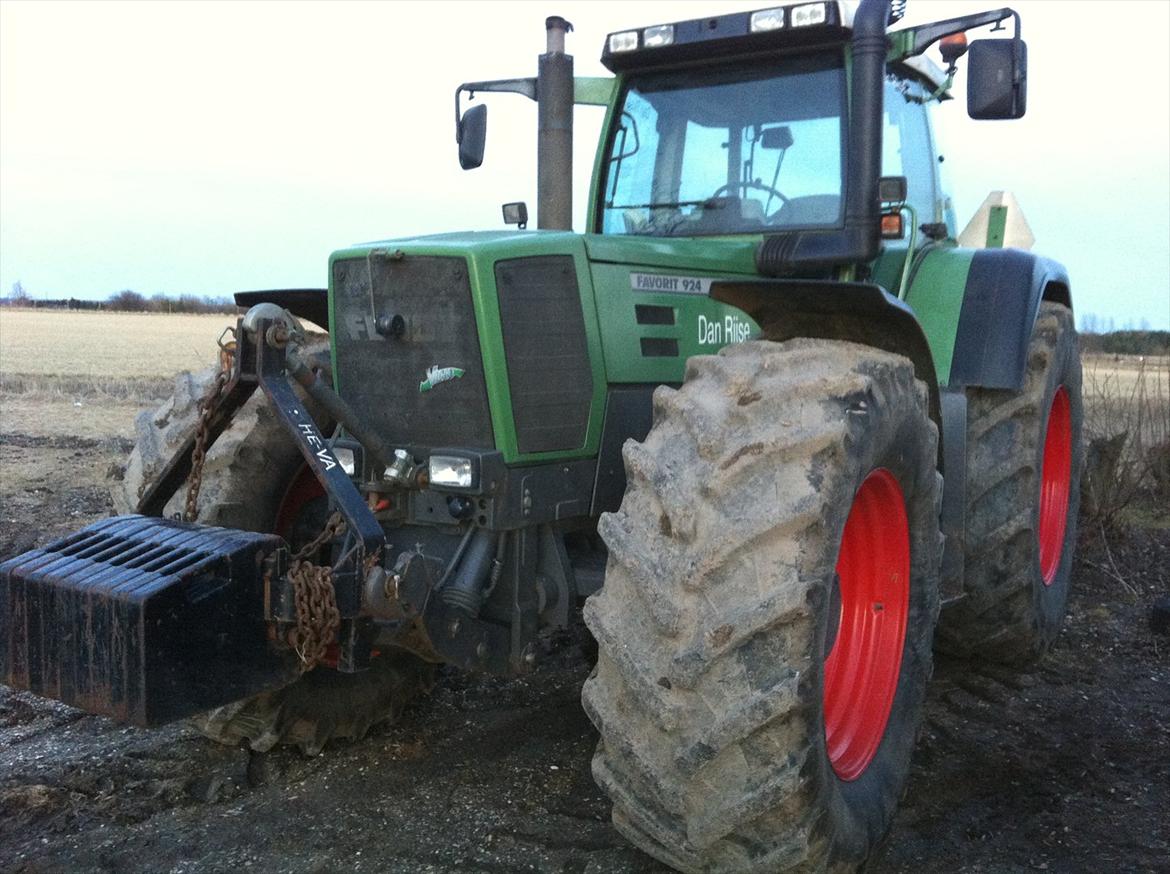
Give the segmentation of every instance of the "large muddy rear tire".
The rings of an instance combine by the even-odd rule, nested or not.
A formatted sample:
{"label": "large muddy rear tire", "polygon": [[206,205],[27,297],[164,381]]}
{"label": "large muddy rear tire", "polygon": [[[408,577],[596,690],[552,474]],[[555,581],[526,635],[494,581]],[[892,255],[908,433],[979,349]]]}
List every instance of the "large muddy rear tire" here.
{"label": "large muddy rear tire", "polygon": [[645,441],[624,446],[628,486],[620,511],[603,516],[599,528],[611,551],[604,588],[586,603],[585,620],[600,644],[597,668],[583,690],[583,703],[601,736],[593,764],[594,776],[613,801],[613,823],[629,840],[656,858],[682,871],[764,872],[853,868],[862,862],[886,832],[906,780],[932,662],[931,644],[938,608],[940,478],[936,470],[937,431],[928,414],[927,393],[907,359],[851,343],[800,339],[783,343],[749,342],[689,361],[683,387],[656,389],[653,426]]}
{"label": "large muddy rear tire", "polygon": [[1072,312],[1062,305],[1043,301],[1030,340],[1023,386],[1018,390],[969,389],[968,394],[967,511],[963,597],[942,612],[938,636],[938,649],[950,654],[1024,666],[1042,656],[1058,635],[1066,610],[1075,542],[1083,460],[1081,366]]}
{"label": "large muddy rear tire", "polygon": [[[221,707],[192,719],[194,726],[212,739],[227,744],[248,743],[253,750],[265,751],[278,743],[296,745],[307,754],[317,754],[331,738],[361,738],[372,725],[396,720],[405,706],[432,683],[435,668],[403,650],[388,650],[376,659],[369,671],[350,675],[319,666],[290,685]],[[319,533],[327,519],[327,500],[263,393],[256,391],[208,451],[197,506],[199,523],[255,531],[273,531],[286,538],[295,549]],[[142,412],[136,422],[136,442],[122,479],[111,486],[114,503],[119,512],[133,512],[141,493],[195,429],[198,403],[214,380],[213,370],[197,374],[182,373],[176,380],[175,394],[157,410]],[[302,395],[301,399],[323,432],[329,433],[334,425]],[[169,501],[164,514],[171,517],[184,511],[185,487]],[[309,345],[307,354],[328,354],[328,341],[323,339]]]}

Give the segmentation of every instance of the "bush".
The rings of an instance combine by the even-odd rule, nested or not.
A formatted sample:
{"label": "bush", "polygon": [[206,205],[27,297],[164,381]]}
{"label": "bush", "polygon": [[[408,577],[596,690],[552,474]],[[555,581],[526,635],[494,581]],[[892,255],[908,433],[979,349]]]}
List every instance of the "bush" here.
{"label": "bush", "polygon": [[1124,513],[1138,498],[1149,497],[1155,506],[1165,508],[1170,500],[1170,362],[1165,358],[1136,361],[1133,367],[1119,367],[1107,356],[1087,356],[1084,369],[1086,464],[1082,485],[1082,513],[1087,523],[1085,530],[1115,530],[1121,526]]}

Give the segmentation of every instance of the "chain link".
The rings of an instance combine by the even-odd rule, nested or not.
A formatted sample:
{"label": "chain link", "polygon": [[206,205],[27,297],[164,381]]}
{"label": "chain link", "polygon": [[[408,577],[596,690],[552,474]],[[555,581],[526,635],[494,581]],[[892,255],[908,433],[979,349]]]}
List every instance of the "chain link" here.
{"label": "chain link", "polygon": [[334,512],[326,522],[321,532],[313,540],[301,547],[293,556],[294,560],[304,560],[315,554],[328,542],[345,531],[347,526],[340,512]]}
{"label": "chain link", "polygon": [[331,567],[312,564],[308,559],[334,538],[340,535],[347,527],[340,513],[334,511],[319,535],[296,552],[288,576],[293,586],[296,611],[296,626],[288,632],[287,641],[297,654],[302,672],[308,671],[322,661],[330,644],[334,642],[340,623],[340,615],[337,607]]}
{"label": "chain link", "polygon": [[307,561],[295,559],[287,575],[293,584],[297,621],[295,627],[288,632],[287,642],[297,654],[302,672],[308,671],[325,658],[329,646],[335,639],[340,623],[340,614],[337,607],[331,567],[315,565]]}
{"label": "chain link", "polygon": [[211,419],[230,378],[230,367],[221,364],[221,368],[217,373],[212,384],[198,404],[198,419],[195,435],[195,444],[192,453],[192,465],[188,480],[184,516],[186,522],[195,522],[197,515],[197,502],[202,483],[203,468],[206,457],[206,449]]}

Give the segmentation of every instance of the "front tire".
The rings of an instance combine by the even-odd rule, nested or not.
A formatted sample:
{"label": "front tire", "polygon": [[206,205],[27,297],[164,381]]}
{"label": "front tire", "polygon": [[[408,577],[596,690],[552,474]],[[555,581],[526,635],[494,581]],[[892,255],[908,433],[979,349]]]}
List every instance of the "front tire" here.
{"label": "front tire", "polygon": [[937,431],[928,415],[926,392],[907,359],[847,342],[804,340],[744,343],[689,361],[683,387],[655,391],[653,428],[643,443],[627,442],[624,453],[629,485],[619,512],[602,517],[600,530],[611,551],[605,585],[586,605],[585,620],[600,644],[597,670],[585,685],[582,702],[601,735],[593,766],[595,777],[614,802],[613,819],[618,830],[646,852],[682,871],[776,871],[807,867],[852,867],[862,862],[888,829],[907,775],[931,662],[931,644],[938,606],[940,480],[936,468]]}
{"label": "front tire", "polygon": [[1058,635],[1066,610],[1074,549],[1083,462],[1081,368],[1072,311],[1062,305],[1043,301],[1030,340],[1023,384],[1019,390],[969,389],[968,396],[967,510],[963,597],[943,612],[939,625],[938,648],[950,654],[1013,665],[1027,665],[1043,655]]}

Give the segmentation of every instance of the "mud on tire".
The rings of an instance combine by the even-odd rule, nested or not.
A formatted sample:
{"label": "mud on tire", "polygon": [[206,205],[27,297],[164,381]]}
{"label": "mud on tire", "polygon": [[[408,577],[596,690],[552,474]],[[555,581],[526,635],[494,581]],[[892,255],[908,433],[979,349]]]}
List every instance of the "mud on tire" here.
{"label": "mud on tire", "polygon": [[[620,832],[646,852],[682,871],[768,871],[856,866],[886,833],[906,777],[932,663],[931,644],[938,607],[940,481],[936,469],[937,431],[928,416],[926,390],[907,359],[858,345],[828,340],[742,343],[690,361],[681,389],[659,388],[654,395],[654,425],[645,441],[624,446],[628,488],[619,512],[603,516],[599,528],[611,551],[604,588],[586,604],[586,621],[599,643],[598,667],[583,689],[583,704],[602,736],[593,762],[594,776],[613,801],[613,820]],[[839,545],[856,493],[873,471],[890,472],[905,498],[909,582],[904,614],[908,620],[888,718],[866,767],[853,780],[839,777],[825,739],[824,667],[836,630],[834,594]]]}
{"label": "mud on tire", "polygon": [[[941,614],[938,637],[938,649],[951,654],[1019,665],[1034,661],[1048,649],[1061,628],[1067,603],[1080,493],[1079,483],[1083,465],[1081,367],[1072,312],[1057,303],[1042,302],[1028,349],[1024,381],[1020,390],[968,389],[966,544],[964,552],[964,597]],[[1041,526],[1042,485],[1046,456],[1046,437],[1053,417],[1067,417],[1069,469],[1063,531],[1052,530],[1053,520]],[[1054,403],[1062,388],[1065,409]],[[1045,537],[1050,542],[1047,551],[1040,547]]]}
{"label": "mud on tire", "polygon": [[[376,723],[396,720],[404,706],[433,683],[434,667],[402,650],[389,650],[375,660],[370,670],[349,676],[320,666],[290,685],[221,707],[192,719],[193,726],[212,739],[232,746],[246,740],[255,751],[266,751],[279,742],[295,745],[308,754],[317,754],[330,738],[360,738]],[[278,530],[291,540],[294,548],[318,534],[327,518],[325,500],[289,436],[261,391],[256,391],[208,451],[198,501],[198,523],[257,531]],[[195,429],[198,403],[214,380],[214,370],[197,374],[184,373],[177,377],[174,395],[157,410],[142,412],[136,421],[136,442],[121,480],[112,484],[111,491],[117,513],[133,513],[140,495]],[[297,390],[320,429],[328,434],[334,425]],[[165,507],[165,516],[182,513],[186,490],[182,487]],[[307,345],[307,355],[327,355],[328,338],[319,338]]]}

